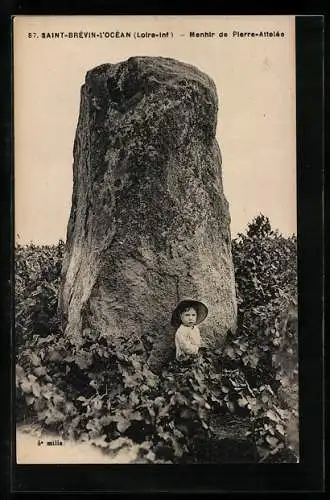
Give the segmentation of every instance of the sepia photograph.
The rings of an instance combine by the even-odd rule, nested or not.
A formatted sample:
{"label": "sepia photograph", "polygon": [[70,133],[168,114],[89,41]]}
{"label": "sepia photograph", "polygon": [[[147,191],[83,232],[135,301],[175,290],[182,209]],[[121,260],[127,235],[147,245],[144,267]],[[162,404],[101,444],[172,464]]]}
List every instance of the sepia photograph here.
{"label": "sepia photograph", "polygon": [[299,388],[297,258],[295,16],[19,16],[14,17],[13,28],[15,237],[14,260],[15,275],[14,306],[16,464],[154,464],[299,463]]}

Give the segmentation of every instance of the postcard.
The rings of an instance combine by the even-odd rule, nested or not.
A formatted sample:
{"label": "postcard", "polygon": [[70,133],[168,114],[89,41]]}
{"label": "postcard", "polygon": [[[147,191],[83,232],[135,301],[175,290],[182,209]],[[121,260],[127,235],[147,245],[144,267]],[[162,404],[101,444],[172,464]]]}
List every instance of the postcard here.
{"label": "postcard", "polygon": [[14,61],[15,303],[16,414],[16,464],[86,464],[299,463],[297,257],[295,16],[20,16],[13,18]]}

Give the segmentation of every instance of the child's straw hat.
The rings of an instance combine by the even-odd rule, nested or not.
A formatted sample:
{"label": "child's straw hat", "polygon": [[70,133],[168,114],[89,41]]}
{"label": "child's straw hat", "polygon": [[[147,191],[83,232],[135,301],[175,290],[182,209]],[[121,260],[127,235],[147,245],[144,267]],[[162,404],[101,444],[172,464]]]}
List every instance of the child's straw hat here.
{"label": "child's straw hat", "polygon": [[181,318],[180,316],[183,310],[190,307],[194,308],[196,310],[197,316],[196,324],[201,323],[206,317],[208,313],[208,309],[205,304],[197,300],[190,299],[186,299],[180,301],[174,310],[172,314],[171,322],[172,326],[178,327],[181,323]]}

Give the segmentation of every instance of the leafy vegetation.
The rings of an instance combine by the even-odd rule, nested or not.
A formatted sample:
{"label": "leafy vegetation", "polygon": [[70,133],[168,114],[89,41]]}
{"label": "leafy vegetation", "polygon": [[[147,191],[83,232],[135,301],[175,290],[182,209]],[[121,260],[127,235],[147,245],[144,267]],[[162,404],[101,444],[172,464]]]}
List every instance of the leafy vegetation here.
{"label": "leafy vegetation", "polygon": [[298,386],[296,308],[296,238],[286,238],[271,229],[268,218],[260,215],[249,224],[246,234],[240,234],[232,243],[238,299],[238,328],[236,334],[229,334],[223,352],[202,351],[195,362],[177,363],[174,359],[159,376],[150,371],[142,354],[134,349],[134,342],[114,343],[87,328],[83,332],[83,345],[77,349],[63,334],[56,313],[57,300],[64,246],[62,241],[56,246],[17,246],[16,251],[15,311],[17,356],[16,374],[17,422],[34,422],[72,439],[87,441],[110,453],[123,443],[139,443],[139,462],[164,463],[218,461],[220,444],[216,422],[222,419],[242,418],[249,422],[245,437],[254,444],[257,461],[297,461],[297,425],[292,430],[292,421],[298,418],[297,391]]}

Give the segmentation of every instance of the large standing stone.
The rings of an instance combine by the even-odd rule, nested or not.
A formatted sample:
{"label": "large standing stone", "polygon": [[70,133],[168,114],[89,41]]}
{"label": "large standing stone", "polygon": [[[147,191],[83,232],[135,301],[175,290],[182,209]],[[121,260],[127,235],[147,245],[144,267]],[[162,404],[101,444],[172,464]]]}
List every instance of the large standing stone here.
{"label": "large standing stone", "polygon": [[63,270],[59,307],[67,333],[78,345],[83,327],[90,327],[113,338],[138,336],[142,341],[150,337],[154,346],[149,362],[156,369],[165,361],[168,348],[173,346],[173,333],[170,324],[172,310],[180,299],[190,297],[204,301],[209,309],[209,316],[201,326],[201,332],[205,340],[215,348],[221,345],[228,330],[235,327],[236,315],[235,289],[230,237],[228,204],[223,193],[220,151],[215,137],[217,116],[217,96],[214,81],[193,66],[163,57],[134,57],[117,64],[104,64],[88,72],[81,93],[80,111],[74,147],[73,193]]}

